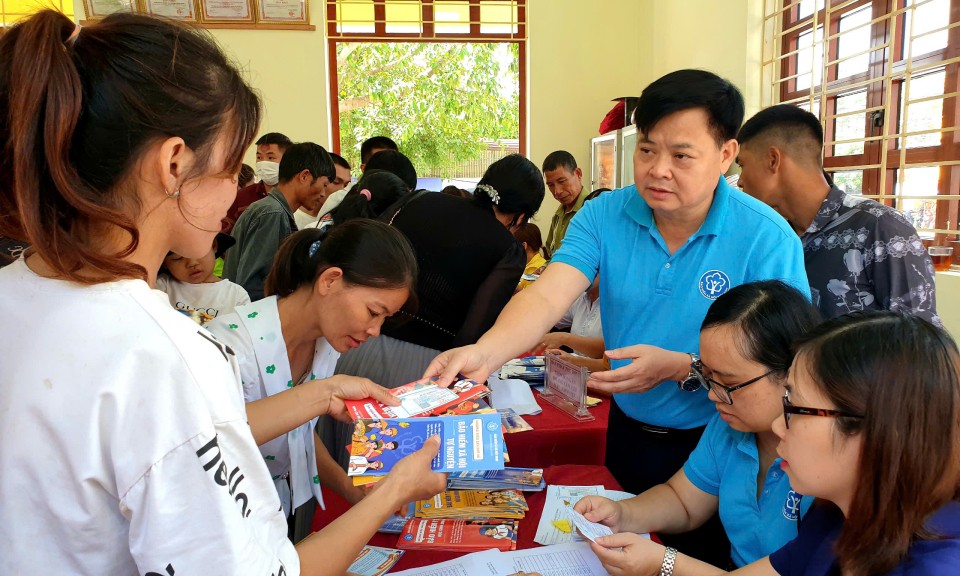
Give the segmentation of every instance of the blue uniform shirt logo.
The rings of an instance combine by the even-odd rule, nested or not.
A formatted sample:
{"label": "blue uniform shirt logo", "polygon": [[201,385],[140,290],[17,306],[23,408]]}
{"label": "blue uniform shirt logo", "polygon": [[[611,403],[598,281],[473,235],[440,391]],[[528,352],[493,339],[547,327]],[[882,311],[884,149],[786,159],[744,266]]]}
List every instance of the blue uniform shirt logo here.
{"label": "blue uniform shirt logo", "polygon": [[798,520],[801,504],[802,496],[791,489],[787,494],[782,511],[784,517],[789,520]]}
{"label": "blue uniform shirt logo", "polygon": [[700,277],[699,284],[699,288],[702,295],[706,298],[711,300],[715,300],[726,292],[730,287],[730,280],[726,273],[719,270],[709,270]]}

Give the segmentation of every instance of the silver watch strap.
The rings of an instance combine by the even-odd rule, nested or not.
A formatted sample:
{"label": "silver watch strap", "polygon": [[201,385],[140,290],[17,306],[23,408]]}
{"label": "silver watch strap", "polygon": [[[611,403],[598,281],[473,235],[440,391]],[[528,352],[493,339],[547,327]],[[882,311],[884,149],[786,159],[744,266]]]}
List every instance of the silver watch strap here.
{"label": "silver watch strap", "polygon": [[677,549],[670,547],[666,547],[665,552],[660,571],[659,576],[671,576],[673,575],[677,552]]}

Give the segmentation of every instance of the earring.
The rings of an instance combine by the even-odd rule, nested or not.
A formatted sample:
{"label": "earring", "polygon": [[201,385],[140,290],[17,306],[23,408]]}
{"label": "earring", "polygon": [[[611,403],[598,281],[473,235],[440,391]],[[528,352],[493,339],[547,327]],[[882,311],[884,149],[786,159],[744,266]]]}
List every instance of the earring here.
{"label": "earring", "polygon": [[176,199],[179,197],[180,193],[180,189],[178,188],[172,193],[165,189],[164,190],[164,191],[167,197],[172,199]]}

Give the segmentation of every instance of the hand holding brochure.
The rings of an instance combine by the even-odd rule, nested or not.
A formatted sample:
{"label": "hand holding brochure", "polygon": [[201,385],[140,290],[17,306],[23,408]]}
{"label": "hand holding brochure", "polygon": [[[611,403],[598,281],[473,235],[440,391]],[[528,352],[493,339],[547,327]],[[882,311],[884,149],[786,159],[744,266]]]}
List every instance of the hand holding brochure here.
{"label": "hand holding brochure", "polygon": [[441,450],[432,463],[432,470],[440,472],[471,471],[476,470],[500,470],[504,468],[502,427],[500,416],[495,413],[457,416],[398,419],[362,419],[357,421],[351,445],[348,476],[385,476],[400,459],[420,449],[431,435],[439,435],[441,439]]}
{"label": "hand holding brochure", "polygon": [[468,379],[460,379],[448,388],[441,387],[436,384],[438,377],[415,381],[391,390],[391,394],[401,401],[401,405],[395,407],[387,406],[373,399],[355,400],[346,401],[346,406],[352,418],[407,418],[421,416],[457,415],[471,412],[481,406],[476,401],[491,393],[487,386]]}

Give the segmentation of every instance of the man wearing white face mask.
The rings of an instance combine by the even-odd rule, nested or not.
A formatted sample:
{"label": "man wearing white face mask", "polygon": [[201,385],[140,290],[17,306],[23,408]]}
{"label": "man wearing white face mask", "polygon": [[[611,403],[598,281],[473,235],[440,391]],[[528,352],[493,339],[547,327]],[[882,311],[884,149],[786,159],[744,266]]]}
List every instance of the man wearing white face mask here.
{"label": "man wearing white face mask", "polygon": [[242,213],[251,203],[266,197],[272,187],[277,185],[279,177],[279,163],[285,151],[293,143],[286,135],[279,133],[267,133],[256,141],[256,160],[255,173],[257,182],[240,190],[233,204],[228,211],[223,223],[223,229],[224,233],[230,233]]}
{"label": "man wearing white face mask", "polygon": [[291,145],[280,162],[278,184],[271,189],[266,198],[256,201],[241,215],[231,233],[238,243],[226,253],[223,276],[244,287],[253,302],[264,297],[263,285],[279,247],[286,238],[297,230],[294,214],[302,205],[314,205],[325,198],[327,188],[336,177],[334,165],[327,151],[317,144],[307,142]]}

